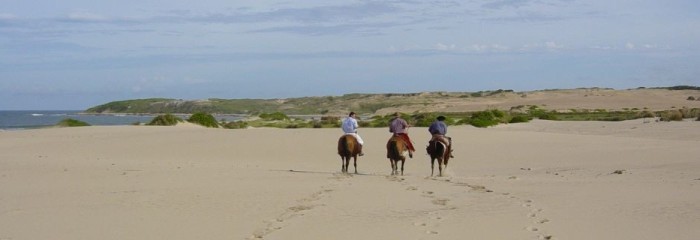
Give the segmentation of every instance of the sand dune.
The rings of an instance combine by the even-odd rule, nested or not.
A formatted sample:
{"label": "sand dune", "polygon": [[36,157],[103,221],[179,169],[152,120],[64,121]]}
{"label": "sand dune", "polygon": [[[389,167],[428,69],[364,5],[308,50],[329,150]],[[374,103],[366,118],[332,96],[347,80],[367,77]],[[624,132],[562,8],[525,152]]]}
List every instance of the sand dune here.
{"label": "sand dune", "polygon": [[[428,104],[423,103],[428,100],[422,96],[416,96],[413,100],[421,103],[412,106],[396,108],[386,108],[378,110],[378,114],[388,114],[396,111],[409,112],[419,111],[428,112],[438,111],[443,112],[462,112],[479,111],[487,109],[498,109],[507,110],[520,106],[537,106],[544,109],[560,111],[583,110],[595,110],[618,111],[636,109],[640,110],[659,111],[684,108],[700,108],[700,90],[637,89],[620,90],[597,88],[582,88],[580,89],[568,89],[502,93],[483,97],[466,97],[457,96],[445,97],[441,96],[439,100]],[[687,100],[691,97],[696,100]]]}
{"label": "sand dune", "polygon": [[390,166],[385,154],[384,143],[389,138],[387,129],[361,129],[366,155],[358,160],[358,174],[340,174],[340,159],[334,150],[340,129],[252,129],[232,130],[180,127],[117,126],[46,129],[0,132],[0,239],[360,239],[698,239],[700,232],[700,188],[700,122],[648,122],[636,120],[623,122],[559,122],[539,121],[480,129],[467,126],[450,127],[449,132],[454,140],[456,150],[445,177],[430,177],[429,160],[422,149],[429,137],[425,128],[411,128],[411,135],[420,151],[407,162],[405,176],[389,176]]}

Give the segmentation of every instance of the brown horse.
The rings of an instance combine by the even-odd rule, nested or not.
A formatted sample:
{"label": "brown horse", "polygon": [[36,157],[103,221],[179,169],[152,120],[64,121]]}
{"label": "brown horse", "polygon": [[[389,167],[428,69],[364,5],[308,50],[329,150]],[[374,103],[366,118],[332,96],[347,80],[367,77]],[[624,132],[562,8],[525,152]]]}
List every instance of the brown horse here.
{"label": "brown horse", "polygon": [[404,169],[404,164],[406,159],[406,155],[408,155],[409,151],[404,139],[398,136],[394,136],[389,139],[387,146],[387,157],[390,160],[392,169],[392,175],[398,175],[398,161],[401,161],[401,175],[403,175]]}
{"label": "brown horse", "polygon": [[354,160],[355,174],[357,174],[357,157],[361,150],[361,146],[355,137],[351,135],[344,135],[339,138],[338,143],[338,154],[340,155],[342,163],[341,170],[344,174],[348,172],[348,168],[351,158],[355,159]]}
{"label": "brown horse", "polygon": [[443,176],[443,164],[445,169],[451,156],[451,147],[446,146],[443,142],[436,140],[431,140],[426,148],[427,152],[430,156],[431,160],[431,177],[434,173],[434,168],[435,160],[437,160],[439,168],[439,176]]}

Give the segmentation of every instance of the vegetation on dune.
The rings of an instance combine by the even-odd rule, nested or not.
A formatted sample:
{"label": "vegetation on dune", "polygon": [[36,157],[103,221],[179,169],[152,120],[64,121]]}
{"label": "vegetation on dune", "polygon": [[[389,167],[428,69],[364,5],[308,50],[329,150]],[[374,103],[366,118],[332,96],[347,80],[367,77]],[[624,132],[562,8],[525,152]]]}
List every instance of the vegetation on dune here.
{"label": "vegetation on dune", "polygon": [[218,128],[219,124],[216,120],[211,114],[203,112],[199,112],[192,114],[187,121],[191,123],[197,124],[203,126],[211,128]]}
{"label": "vegetation on dune", "polygon": [[260,118],[265,120],[272,121],[278,121],[289,120],[290,118],[285,114],[281,112],[275,112],[273,113],[263,113],[259,115]]}
{"label": "vegetation on dune", "polygon": [[513,116],[509,122],[510,123],[523,123],[531,121],[533,119],[530,116],[526,115],[515,115],[517,116]]}
{"label": "vegetation on dune", "polygon": [[[454,112],[462,102],[488,103],[506,101],[517,101],[532,102],[528,99],[544,92],[563,91],[555,94],[578,94],[582,91],[615,90],[600,88],[581,88],[568,90],[554,89],[517,93],[512,90],[503,90],[471,92],[437,92],[366,94],[355,93],[339,96],[307,97],[283,99],[226,99],[184,100],[160,98],[130,100],[113,102],[88,109],[88,113],[164,113],[146,125],[175,125],[179,120],[169,113],[193,114],[187,121],[209,127],[220,127],[232,129],[255,127],[296,128],[333,128],[340,127],[340,121],[348,112],[353,111],[362,116],[371,116],[365,119],[357,119],[361,128],[387,127],[394,111],[413,111],[400,114],[414,127],[427,127],[440,115],[446,116],[447,125],[472,125],[478,127],[487,127],[500,124],[528,122],[534,119],[564,121],[619,121],[642,118],[655,118],[660,121],[678,121],[691,118],[699,119],[700,109],[677,108],[661,111],[652,111],[646,108],[600,109],[548,109],[546,105],[519,105],[506,110],[504,104],[489,105],[487,109],[478,111]],[[251,117],[245,120],[230,122],[223,120],[217,122],[211,114],[241,114]],[[656,89],[700,91],[700,86],[675,86]],[[683,99],[697,101],[699,97],[691,96],[695,92],[689,92]],[[447,112],[432,111],[432,109],[452,110]],[[298,116],[311,115],[315,117]]]}
{"label": "vegetation on dune", "polygon": [[481,128],[497,125],[501,123],[507,123],[509,120],[505,112],[495,109],[491,110],[487,110],[472,113],[469,119],[466,119],[465,122],[476,127],[483,127]]}
{"label": "vegetation on dune", "polygon": [[255,115],[266,113],[280,112],[286,114],[335,114],[353,111],[359,114],[372,114],[382,109],[391,108],[400,108],[410,106],[426,106],[445,99],[459,99],[465,97],[495,97],[513,93],[513,90],[497,90],[495,91],[481,91],[477,93],[449,93],[443,92],[421,93],[397,93],[375,94],[362,94],[356,93],[339,96],[307,97],[283,99],[220,99],[214,98],[203,100],[190,100],[159,98],[126,100],[112,102],[87,109],[86,113],[180,113],[185,114],[199,112],[203,112],[223,114],[242,114]]}
{"label": "vegetation on dune", "polygon": [[674,90],[700,90],[700,87],[696,86],[683,85],[680,85],[676,86],[668,87],[665,89]]}
{"label": "vegetation on dune", "polygon": [[244,121],[232,121],[234,122],[230,122],[222,124],[222,127],[228,129],[241,129],[249,127],[248,122]]}
{"label": "vegetation on dune", "polygon": [[[640,111],[637,107],[623,111],[609,111],[602,109],[589,110],[583,109],[574,109],[564,112],[543,109],[538,106],[517,106],[508,111],[494,109],[472,112],[459,112],[399,113],[413,127],[427,127],[440,115],[447,117],[445,121],[449,126],[468,125],[484,128],[501,124],[509,124],[529,122],[533,119],[564,121],[620,121],[644,118],[656,118],[660,121],[681,121],[688,118],[700,119],[700,109],[696,108],[691,109],[685,108],[654,112],[647,110]],[[195,113],[186,121],[209,127],[216,127],[220,126],[227,129],[238,129],[251,127],[290,128],[339,128],[343,117],[335,116],[322,116],[309,119],[294,118],[280,112],[259,114],[257,119],[242,120],[230,122],[217,122],[211,114],[205,113]],[[385,115],[375,115],[368,119],[357,119],[361,128],[386,128],[393,117],[393,113]],[[147,125],[175,125],[181,119],[169,114],[159,116]]]}
{"label": "vegetation on dune", "polygon": [[148,123],[145,125],[156,126],[171,126],[175,125],[179,122],[183,122],[183,120],[171,114],[164,114],[166,115],[161,115],[157,116]]}
{"label": "vegetation on dune", "polygon": [[56,126],[63,127],[72,127],[91,126],[88,123],[70,118],[67,118],[60,121],[56,124]]}

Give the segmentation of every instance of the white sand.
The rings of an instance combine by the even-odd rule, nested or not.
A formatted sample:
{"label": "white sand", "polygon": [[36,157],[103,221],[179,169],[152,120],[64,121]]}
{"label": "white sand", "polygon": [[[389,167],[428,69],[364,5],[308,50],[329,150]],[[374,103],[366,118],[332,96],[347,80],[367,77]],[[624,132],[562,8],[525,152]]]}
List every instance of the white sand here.
{"label": "white sand", "polygon": [[700,121],[645,123],[641,120],[622,122],[559,122],[539,121],[480,129],[467,126],[450,127],[449,132],[454,139],[456,159],[451,160],[446,177],[430,177],[430,166],[424,148],[429,137],[425,128],[413,128],[410,133],[420,153],[407,162],[405,176],[392,177],[384,147],[389,134],[386,129],[361,129],[366,155],[358,160],[358,175],[340,175],[340,159],[335,152],[340,129],[257,129],[229,130],[192,127],[158,127],[136,126],[64,128],[0,132],[0,240],[81,239],[244,239],[258,237],[265,239],[531,239],[699,239],[700,232]]}

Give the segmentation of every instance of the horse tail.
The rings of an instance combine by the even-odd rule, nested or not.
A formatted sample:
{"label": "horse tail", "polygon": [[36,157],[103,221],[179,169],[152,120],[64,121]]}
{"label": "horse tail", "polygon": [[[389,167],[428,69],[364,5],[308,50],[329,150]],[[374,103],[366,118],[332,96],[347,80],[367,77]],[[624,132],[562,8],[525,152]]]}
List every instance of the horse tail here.
{"label": "horse tail", "polygon": [[430,151],[428,151],[432,158],[442,157],[444,154],[446,150],[446,146],[441,142],[437,140],[432,140],[434,141],[430,141],[429,150]]}
{"label": "horse tail", "polygon": [[446,148],[445,144],[439,141],[435,141],[435,152],[437,156],[439,156],[443,157],[446,150]]}
{"label": "horse tail", "polygon": [[338,154],[341,156],[348,156],[350,155],[350,151],[348,147],[348,142],[346,136],[343,136],[339,139],[338,144]]}
{"label": "horse tail", "polygon": [[392,138],[387,144],[387,152],[388,150],[387,157],[390,159],[400,160],[405,158],[402,153],[405,149],[405,143],[399,138]]}
{"label": "horse tail", "polygon": [[400,157],[400,151],[398,146],[399,142],[395,140],[390,140],[388,144],[388,149],[389,153],[388,155],[390,159],[399,159]]}

